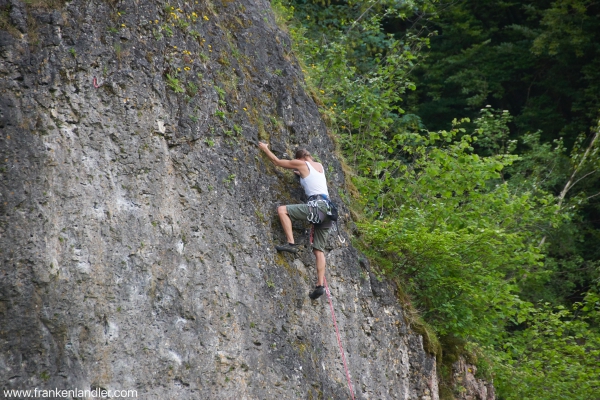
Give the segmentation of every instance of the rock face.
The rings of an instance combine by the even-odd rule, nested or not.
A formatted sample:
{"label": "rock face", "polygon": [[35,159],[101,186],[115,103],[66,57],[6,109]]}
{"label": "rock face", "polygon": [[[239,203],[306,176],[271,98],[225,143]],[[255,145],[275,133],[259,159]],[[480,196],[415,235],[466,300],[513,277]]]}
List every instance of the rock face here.
{"label": "rock face", "polygon": [[[333,199],[347,212],[340,198],[344,188],[344,175],[314,101],[304,92],[302,71],[291,52],[289,37],[277,27],[269,2],[261,0],[164,2],[149,0],[37,0],[28,2],[0,0],[0,260],[0,386],[4,389],[78,389],[135,390],[141,399],[197,399],[350,398],[349,391],[326,296],[312,302],[307,295],[314,284],[314,260],[306,241],[305,226],[296,226],[297,240],[306,245],[297,256],[276,254],[272,246],[285,239],[275,212],[277,205],[304,202],[302,190],[291,172],[275,169],[256,147],[258,139],[267,140],[276,154],[283,157],[302,144],[325,164]],[[378,280],[348,241],[342,246],[332,234],[329,244],[327,275],[356,399],[438,399],[435,359],[424,350],[422,338],[411,331],[396,300],[393,287]],[[341,235],[348,238],[347,218],[342,218]]]}
{"label": "rock face", "polygon": [[467,363],[464,357],[459,357],[458,361],[453,364],[453,378],[458,394],[456,398],[458,400],[496,400],[494,385],[482,379],[480,379],[475,377],[477,370],[476,366]]}

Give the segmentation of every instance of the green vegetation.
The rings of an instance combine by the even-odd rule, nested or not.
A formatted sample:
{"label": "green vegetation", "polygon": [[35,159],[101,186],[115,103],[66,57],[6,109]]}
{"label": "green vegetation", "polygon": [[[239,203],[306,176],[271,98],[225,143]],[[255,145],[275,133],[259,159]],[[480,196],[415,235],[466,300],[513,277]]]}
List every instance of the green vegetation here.
{"label": "green vegetation", "polygon": [[185,91],[181,84],[180,80],[178,79],[177,74],[173,74],[173,76],[170,74],[166,74],[167,81],[166,82],[169,87],[170,88],[176,93],[184,93]]}
{"label": "green vegetation", "polygon": [[176,24],[180,29],[185,31],[190,25],[190,24],[182,19],[178,19]]}
{"label": "green vegetation", "polygon": [[234,174],[230,174],[230,175],[222,181],[228,186],[235,182],[236,175]]}
{"label": "green vegetation", "polygon": [[122,59],[124,51],[123,52],[123,48],[120,43],[115,43],[114,45],[115,55],[117,59],[119,62],[120,63]]}
{"label": "green vegetation", "polygon": [[161,25],[160,27],[161,31],[165,32],[165,33],[168,37],[172,37],[173,35],[173,31],[170,26],[165,23],[166,24]]}
{"label": "green vegetation", "polygon": [[600,50],[596,44],[600,39],[600,6],[589,0],[560,0],[552,2],[537,0],[522,2],[490,1],[484,7],[476,2],[462,0],[439,12],[436,19],[420,25],[438,33],[432,37],[429,55],[414,73],[417,89],[413,98],[407,100],[429,129],[447,128],[448,120],[457,117],[475,117],[480,108],[488,104],[496,108],[507,109],[515,117],[511,127],[512,137],[517,138],[528,132],[542,131],[542,138],[548,142],[563,136],[569,148],[580,132],[589,132],[589,127],[595,123],[600,107],[600,75],[598,66],[600,62]]}
{"label": "green vegetation", "polygon": [[216,85],[214,85],[214,87],[218,95],[219,99],[219,100],[224,101],[225,99],[226,92],[223,89]]}
{"label": "green vegetation", "polygon": [[42,371],[40,374],[40,378],[45,382],[47,382],[50,378],[50,374],[46,371]]}
{"label": "green vegetation", "polygon": [[242,131],[242,127],[236,124],[234,124],[233,129],[237,135],[241,135]]}
{"label": "green vegetation", "polygon": [[219,117],[221,120],[225,120],[225,112],[224,112],[220,110],[216,110],[215,113],[215,115]]}
{"label": "green vegetation", "polygon": [[193,82],[189,81],[186,87],[186,91],[189,97],[193,97],[197,94],[199,89],[197,85]]}
{"label": "green vegetation", "polygon": [[420,311],[429,348],[441,355],[442,398],[454,398],[449,368],[459,351],[476,361],[482,374],[493,379],[501,399],[593,399],[600,390],[600,261],[598,216],[600,212],[599,100],[598,5],[586,0],[519,3],[462,1],[441,5],[435,1],[379,2],[306,0],[273,2],[279,21],[285,20],[308,85],[351,170],[351,183],[357,194],[351,204],[360,233],[355,242],[387,278],[398,282],[406,305]]}
{"label": "green vegetation", "polygon": [[[155,39],[155,40],[159,41],[163,39],[164,37],[161,32],[161,31],[160,27],[159,29],[153,29],[152,32]],[[115,29],[115,32],[113,33],[117,33],[119,31]]]}

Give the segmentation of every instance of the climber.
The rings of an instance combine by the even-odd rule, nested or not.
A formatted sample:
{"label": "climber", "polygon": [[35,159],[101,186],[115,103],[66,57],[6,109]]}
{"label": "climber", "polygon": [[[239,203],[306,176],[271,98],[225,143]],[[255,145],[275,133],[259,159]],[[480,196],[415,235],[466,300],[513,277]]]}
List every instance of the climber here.
{"label": "climber", "polygon": [[278,207],[278,214],[288,243],[276,247],[276,251],[284,251],[294,253],[298,252],[298,247],[295,243],[292,228],[292,220],[309,221],[313,223],[314,235],[312,247],[316,260],[317,279],[316,288],[308,295],[312,300],[316,299],[325,293],[324,284],[324,278],[326,262],[324,250],[332,223],[327,214],[328,210],[329,198],[326,180],[322,164],[315,162],[308,151],[304,149],[297,149],[294,160],[282,160],[276,157],[268,148],[268,144],[260,142],[258,146],[276,166],[292,169],[295,174],[300,176],[300,182],[303,187],[308,198],[308,204],[283,205]]}

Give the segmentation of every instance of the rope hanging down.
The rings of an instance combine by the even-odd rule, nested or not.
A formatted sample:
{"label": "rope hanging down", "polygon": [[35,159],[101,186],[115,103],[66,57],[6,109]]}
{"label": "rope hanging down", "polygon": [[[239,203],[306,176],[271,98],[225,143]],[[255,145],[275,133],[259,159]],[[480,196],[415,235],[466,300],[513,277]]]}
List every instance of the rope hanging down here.
{"label": "rope hanging down", "polygon": [[345,371],[352,400],[356,399],[355,398],[350,376],[346,361],[344,352],[341,341],[340,335],[335,316],[332,300],[331,294],[325,278],[324,276],[324,284],[328,299],[331,311],[333,323],[335,328],[336,332],[337,339]]}

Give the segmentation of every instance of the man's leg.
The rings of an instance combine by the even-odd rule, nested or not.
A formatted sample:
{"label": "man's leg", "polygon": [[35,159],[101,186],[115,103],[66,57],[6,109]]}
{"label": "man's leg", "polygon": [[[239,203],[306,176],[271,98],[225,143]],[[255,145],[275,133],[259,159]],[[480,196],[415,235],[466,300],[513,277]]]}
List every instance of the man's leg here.
{"label": "man's leg", "polygon": [[287,239],[288,243],[294,244],[294,240],[292,226],[292,222],[290,217],[287,211],[287,206],[283,205],[278,207],[278,213],[281,223],[283,229]]}
{"label": "man's leg", "polygon": [[277,210],[281,224],[287,239],[287,243],[275,247],[277,251],[284,251],[294,253],[298,253],[299,246],[295,244],[292,227],[292,220],[306,220],[308,213],[308,206],[304,204],[297,205],[289,205],[279,206]]}
{"label": "man's leg", "polygon": [[326,260],[324,252],[329,232],[329,228],[322,229],[314,228],[313,253],[315,255],[317,275],[317,283],[315,289],[308,295],[312,300],[316,299],[325,293],[324,284],[324,278],[326,266]]}
{"label": "man's leg", "polygon": [[317,279],[317,286],[323,286],[324,284],[324,278],[326,263],[325,255],[323,251],[317,249],[313,249],[313,253],[314,253],[316,259]]}

